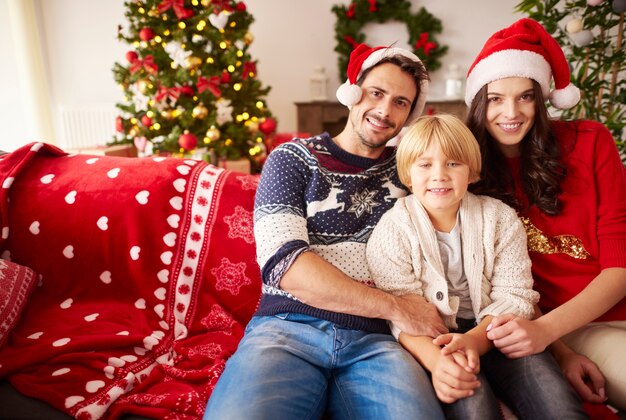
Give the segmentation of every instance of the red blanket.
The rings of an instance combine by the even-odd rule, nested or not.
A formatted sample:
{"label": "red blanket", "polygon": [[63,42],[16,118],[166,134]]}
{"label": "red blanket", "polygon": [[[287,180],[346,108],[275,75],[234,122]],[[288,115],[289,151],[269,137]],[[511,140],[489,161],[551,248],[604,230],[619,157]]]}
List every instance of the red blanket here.
{"label": "red blanket", "polygon": [[225,171],[202,162],[172,158],[126,158],[67,154],[52,146],[36,142],[0,159],[0,252],[3,258],[33,268],[40,280],[6,346],[0,352],[0,377],[7,377],[20,392],[43,400],[77,418],[91,419],[117,417],[126,412],[156,418],[199,418],[226,360],[235,350],[246,324],[258,304],[261,282],[254,249],[252,213],[257,177]]}

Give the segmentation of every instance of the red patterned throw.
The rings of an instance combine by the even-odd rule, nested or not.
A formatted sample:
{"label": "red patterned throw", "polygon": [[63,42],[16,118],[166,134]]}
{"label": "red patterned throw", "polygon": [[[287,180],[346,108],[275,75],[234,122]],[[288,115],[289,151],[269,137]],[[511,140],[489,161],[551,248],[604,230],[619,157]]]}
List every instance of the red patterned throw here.
{"label": "red patterned throw", "polygon": [[17,322],[31,292],[35,284],[36,278],[34,272],[30,269],[11,262],[0,259],[0,347],[1,349],[7,340],[9,334]]}
{"label": "red patterned throw", "polygon": [[254,248],[252,214],[257,177],[223,170],[202,162],[169,158],[128,158],[104,156],[68,155],[53,146],[35,142],[0,159],[0,254],[3,259],[28,266],[41,276],[41,285],[32,294],[6,346],[0,350],[0,377],[7,377],[20,392],[46,401],[55,407],[79,419],[117,418],[126,413],[156,418],[199,418],[228,357],[235,351],[245,325],[258,305],[261,283]]}

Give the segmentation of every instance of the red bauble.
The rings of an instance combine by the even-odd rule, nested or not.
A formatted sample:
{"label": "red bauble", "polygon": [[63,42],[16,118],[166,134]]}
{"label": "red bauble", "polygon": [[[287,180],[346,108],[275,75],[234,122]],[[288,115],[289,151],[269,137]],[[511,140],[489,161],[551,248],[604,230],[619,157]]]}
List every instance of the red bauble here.
{"label": "red bauble", "polygon": [[134,51],[128,51],[126,54],[126,58],[128,62],[132,63],[136,61],[138,58],[138,54]]}
{"label": "red bauble", "polygon": [[115,120],[115,127],[118,132],[122,132],[124,131],[123,120],[121,116],[117,116]]}
{"label": "red bauble", "polygon": [[230,82],[231,78],[229,73],[227,72],[229,71],[223,71],[222,75],[221,76],[220,82],[224,84],[226,84]]}
{"label": "red bauble", "polygon": [[150,127],[152,125],[152,121],[151,118],[146,115],[143,115],[141,119],[142,124],[146,127]]}
{"label": "red bauble", "polygon": [[276,120],[273,118],[265,118],[264,121],[259,124],[259,130],[265,134],[266,135],[268,135],[274,132],[276,128]]}
{"label": "red bauble", "polygon": [[188,151],[193,149],[197,146],[198,140],[197,142],[197,138],[194,134],[187,132],[189,131],[185,131],[185,133],[179,136],[178,142],[181,148],[182,148],[186,151]]}
{"label": "red bauble", "polygon": [[180,92],[182,95],[190,97],[194,95],[195,94],[194,90],[191,86],[187,85],[185,85],[180,88]]}
{"label": "red bauble", "polygon": [[241,11],[245,12],[247,8],[246,7],[245,3],[241,2],[238,2],[236,5],[236,9],[237,11]]}
{"label": "red bauble", "polygon": [[154,38],[155,35],[153,30],[151,28],[145,27],[147,28],[142,28],[139,32],[139,36],[141,40],[145,41],[149,41]]}

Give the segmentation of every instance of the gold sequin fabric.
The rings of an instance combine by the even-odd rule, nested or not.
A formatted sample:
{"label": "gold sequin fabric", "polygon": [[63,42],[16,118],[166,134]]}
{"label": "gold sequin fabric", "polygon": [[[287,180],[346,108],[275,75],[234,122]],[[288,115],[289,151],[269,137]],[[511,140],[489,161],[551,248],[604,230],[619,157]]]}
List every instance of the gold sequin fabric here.
{"label": "gold sequin fabric", "polygon": [[528,217],[520,217],[521,220],[526,230],[528,242],[528,250],[542,254],[550,254],[563,253],[577,259],[588,259],[592,257],[585,249],[581,240],[573,235],[560,235],[552,237],[548,236],[534,225]]}

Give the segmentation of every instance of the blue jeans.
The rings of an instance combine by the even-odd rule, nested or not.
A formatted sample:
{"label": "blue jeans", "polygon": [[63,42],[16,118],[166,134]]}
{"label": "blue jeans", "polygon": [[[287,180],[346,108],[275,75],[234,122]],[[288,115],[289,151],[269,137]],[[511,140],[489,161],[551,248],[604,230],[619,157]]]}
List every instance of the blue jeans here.
{"label": "blue jeans", "polygon": [[516,359],[509,359],[495,348],[481,357],[479,378],[481,385],[471,397],[459,400],[452,404],[443,404],[444,410],[448,419],[478,420],[501,419],[496,398],[500,398],[520,419],[588,419],[582,408],[581,400],[567,381],[551,354],[545,351],[539,354]]}
{"label": "blue jeans", "polygon": [[209,400],[204,419],[263,419],[280,420],[320,419],[326,412],[331,418],[348,419],[443,419],[443,414],[427,374],[413,358],[390,335],[376,334],[342,328],[333,323],[309,316],[289,313],[276,316],[253,317],[236,352],[229,360]]}

